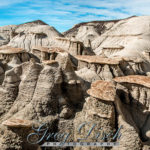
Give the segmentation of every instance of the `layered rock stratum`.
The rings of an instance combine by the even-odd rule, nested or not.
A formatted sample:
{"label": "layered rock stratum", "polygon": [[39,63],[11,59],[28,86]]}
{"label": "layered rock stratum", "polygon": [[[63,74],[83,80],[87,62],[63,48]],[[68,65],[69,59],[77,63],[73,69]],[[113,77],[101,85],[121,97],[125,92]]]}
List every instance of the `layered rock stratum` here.
{"label": "layered rock stratum", "polygon": [[[51,133],[70,133],[67,142],[77,141],[86,137],[90,127],[94,125],[93,129],[88,138],[83,140],[85,142],[119,142],[119,146],[111,147],[67,147],[47,148],[45,149],[104,150],[150,150],[150,16],[142,16],[138,17],[135,16],[121,20],[101,21],[96,21],[78,24],[69,30],[63,33],[58,32],[55,28],[39,20],[19,25],[12,25],[0,27],[0,150],[42,150],[43,141],[33,143],[38,137],[37,136],[32,139],[32,144],[27,137],[38,129],[39,126],[45,123],[45,128]],[[43,140],[47,140],[55,142],[59,140],[47,135]],[[120,138],[112,135],[119,130]],[[81,130],[77,129],[81,125],[83,125]],[[104,131],[101,135],[97,133]]]}

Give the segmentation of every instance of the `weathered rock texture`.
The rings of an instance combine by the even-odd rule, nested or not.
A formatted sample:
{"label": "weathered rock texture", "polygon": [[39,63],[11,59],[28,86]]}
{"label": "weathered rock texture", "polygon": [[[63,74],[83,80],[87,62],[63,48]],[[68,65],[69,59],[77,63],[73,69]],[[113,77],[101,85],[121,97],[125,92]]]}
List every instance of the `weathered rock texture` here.
{"label": "weathered rock texture", "polygon": [[[125,131],[122,139],[121,140],[121,145],[125,150],[127,146],[125,141],[129,142],[130,147],[133,145],[134,148],[131,149],[142,149],[140,145],[141,145],[141,143],[150,145],[149,144],[149,102],[150,96],[149,98],[150,87],[149,85],[150,77],[135,75],[130,75],[132,76],[118,77],[113,80],[118,83],[116,87],[118,96],[120,97],[120,101],[116,101],[116,104],[119,115],[119,124],[123,124],[124,126],[123,130]],[[128,135],[131,132],[134,136],[133,137]],[[129,139],[124,139],[126,135]],[[131,138],[133,139],[131,141],[130,137]],[[135,143],[134,145],[132,144]]]}
{"label": "weathered rock texture", "polygon": [[54,28],[47,25],[36,25],[32,26],[28,25],[29,26],[25,26],[16,28],[15,32],[16,36],[10,40],[9,45],[11,46],[23,48],[27,50],[27,51],[31,51],[32,47],[35,46],[52,46],[55,42],[55,38],[61,36],[61,34],[54,29]]}
{"label": "weathered rock texture", "polygon": [[[130,57],[135,56],[139,57],[143,56],[143,52],[146,51],[150,52],[149,51],[150,46],[149,41],[149,33],[150,35],[149,25],[150,21],[149,20],[150,16],[142,16],[138,17],[134,16],[129,18],[121,20],[104,21],[100,21],[83,23],[76,25],[71,29],[65,32],[64,35],[67,37],[74,37],[78,40],[83,42],[88,48],[90,46],[86,43],[90,43],[90,45],[91,49],[98,55],[102,54],[102,53],[106,54],[106,56],[111,57],[116,56],[114,55],[121,56],[126,56]],[[105,53],[104,53],[104,49],[105,49]]]}
{"label": "weathered rock texture", "polygon": [[121,57],[107,58],[100,56],[91,56],[85,55],[87,56],[81,55],[83,56],[78,55],[80,56],[76,56],[76,58],[78,61],[78,68],[76,72],[77,75],[82,82],[83,84],[83,89],[86,91],[90,86],[90,85],[93,81],[100,80],[107,80],[109,81],[116,77],[118,77],[128,75],[137,75],[135,74],[144,75],[149,74],[149,70],[150,70],[149,66],[149,62],[144,60],[145,59],[133,58],[125,58]]}
{"label": "weathered rock texture", "polygon": [[34,54],[40,61],[47,60],[55,60],[56,56],[60,53],[62,53],[66,51],[58,47],[50,47],[52,48],[46,47],[33,47],[32,50],[32,54]]}
{"label": "weathered rock texture", "polygon": [[[31,62],[26,62],[18,66],[13,68],[10,70],[6,71],[5,76],[3,83],[1,87],[0,99],[1,113],[1,120],[6,120],[10,118],[20,120],[25,120],[23,119],[29,120],[41,122],[41,123],[46,121],[47,123],[56,122],[56,120],[61,121],[61,119],[67,119],[73,116],[76,110],[76,106],[80,104],[83,100],[81,85],[77,79],[73,69],[70,63],[71,63],[70,59],[66,53],[65,57],[61,55],[57,58],[61,64],[56,61],[43,62],[43,64],[39,64],[35,62],[31,59]],[[17,149],[17,145],[11,145],[13,139],[8,139],[11,141],[7,143],[12,148]],[[9,126],[8,123],[10,121],[6,121],[1,125]],[[5,149],[5,143],[2,143],[2,148]],[[15,124],[12,128],[16,128]],[[65,123],[67,124],[67,120]],[[1,108],[4,107],[4,109]],[[23,126],[25,125],[20,125]]]}
{"label": "weathered rock texture", "polygon": [[144,60],[145,59],[133,58],[119,57],[109,58],[105,58],[101,56],[89,56],[85,55],[87,56],[76,56],[76,57],[78,60],[78,70],[79,70],[86,67],[91,70],[95,71],[101,78],[105,80],[106,79],[110,80],[111,79],[118,76],[131,75],[137,74],[144,75],[150,71],[149,64],[149,62]]}
{"label": "weathered rock texture", "polygon": [[7,63],[11,63],[15,62],[14,63],[16,62],[16,64],[20,64],[24,62],[29,61],[30,57],[30,56],[24,49],[20,48],[16,48],[8,46],[2,46],[4,47],[0,47],[0,59],[7,62]]}
{"label": "weathered rock texture", "polygon": [[56,41],[56,46],[61,47],[62,47],[72,55],[93,55],[94,53],[89,49],[84,47],[83,42],[79,41],[75,40],[77,39],[62,38],[56,38],[57,42]]}
{"label": "weathered rock texture", "polygon": [[0,27],[0,46],[8,44],[11,39],[13,38],[14,34],[13,34],[16,27],[16,25],[7,25],[9,26]]}
{"label": "weathered rock texture", "polygon": [[82,55],[83,51],[83,47],[84,49],[83,44],[82,42],[69,39],[63,38],[56,38],[57,42],[58,40],[58,45],[59,47],[63,47],[65,50],[69,52],[73,55]]}
{"label": "weathered rock texture", "polygon": [[[70,133],[67,142],[71,141],[90,142],[119,142],[119,147],[61,147],[58,149],[91,150],[146,150],[150,149],[150,54],[150,45],[149,32],[150,16],[135,17],[135,16],[123,20],[107,21],[98,21],[78,24],[71,29],[62,34],[54,28],[39,20],[15,26],[6,26],[0,28],[0,150],[42,150],[41,146],[44,141],[63,141],[47,135],[42,142],[32,144],[27,141],[27,136],[35,131],[41,124],[46,123],[44,127],[48,128],[48,132],[53,133]],[[86,137],[91,127],[92,131],[86,140],[80,139]],[[30,139],[34,141],[37,137]]]}
{"label": "weathered rock texture", "polygon": [[[75,133],[75,139],[82,138],[86,137],[88,132],[91,127],[95,124],[94,128],[93,128],[92,132],[86,141],[88,142],[93,141],[102,141],[100,142],[108,141],[112,141],[113,136],[108,136],[108,138],[105,137],[105,133],[106,135],[110,133],[115,132],[115,122],[116,124],[115,117],[115,108],[113,102],[115,101],[116,97],[116,93],[115,86],[113,83],[113,82],[98,80],[100,81],[97,81],[92,84],[91,89],[88,90],[89,97],[86,98],[82,111],[78,113],[77,114],[74,121],[75,123],[75,130],[77,130],[76,127],[78,127],[78,124],[86,123],[86,125],[82,127],[81,133]],[[99,132],[100,134],[100,135],[97,140],[96,137],[96,136]],[[95,149],[101,150],[104,148],[92,148]],[[80,149],[84,149],[84,147],[82,148],[78,148]],[[103,135],[102,133],[103,131]]]}
{"label": "weathered rock texture", "polygon": [[2,124],[6,126],[15,128],[26,127],[31,127],[32,125],[31,121],[26,120],[14,119],[10,119],[5,121],[2,123]]}

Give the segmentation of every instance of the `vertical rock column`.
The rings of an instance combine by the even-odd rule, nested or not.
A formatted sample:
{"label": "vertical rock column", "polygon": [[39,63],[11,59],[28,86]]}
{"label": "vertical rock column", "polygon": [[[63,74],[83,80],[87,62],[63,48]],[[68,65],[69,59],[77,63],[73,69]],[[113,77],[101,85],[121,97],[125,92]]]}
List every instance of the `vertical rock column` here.
{"label": "vertical rock column", "polygon": [[[87,98],[85,103],[81,112],[77,113],[74,122],[74,128],[75,132],[74,137],[74,141],[76,141],[80,139],[81,138],[85,138],[88,134],[90,130],[91,128],[92,130],[92,131],[88,137],[86,137],[88,138],[80,141],[87,142],[99,142],[112,141],[112,135],[108,134],[112,134],[116,131],[115,128],[115,110],[113,102],[115,101],[116,95],[115,87],[113,83],[113,82],[99,80],[95,82],[93,82],[91,88],[86,92],[91,96]],[[94,147],[90,147],[90,149],[98,150],[105,149],[102,147],[97,147],[99,148]],[[79,133],[79,128],[81,125],[82,127],[81,129]],[[85,148],[75,148],[83,150]],[[82,124],[86,124],[84,125],[82,126]],[[108,149],[110,148],[105,148]]]}

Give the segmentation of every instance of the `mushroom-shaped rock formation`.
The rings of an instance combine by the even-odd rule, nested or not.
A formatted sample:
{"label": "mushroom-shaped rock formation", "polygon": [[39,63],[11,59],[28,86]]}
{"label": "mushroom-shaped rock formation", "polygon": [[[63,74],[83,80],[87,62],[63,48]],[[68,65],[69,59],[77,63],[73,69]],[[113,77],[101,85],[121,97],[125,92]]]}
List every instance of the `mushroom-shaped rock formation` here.
{"label": "mushroom-shaped rock formation", "polygon": [[91,89],[90,89],[86,92],[93,97],[106,101],[115,101],[116,93],[115,85],[113,83],[108,81],[99,80],[91,84]]}
{"label": "mushroom-shaped rock formation", "polygon": [[14,56],[20,60],[20,64],[22,62],[28,61],[30,58],[29,54],[23,49],[21,48],[17,48],[9,46],[2,46],[4,47],[0,47],[0,59],[3,60],[7,60],[5,61],[10,62],[13,58]]}
{"label": "mushroom-shaped rock formation", "polygon": [[[137,75],[128,75],[130,76],[118,77],[113,80],[117,83],[117,85],[116,90],[117,88],[117,94],[120,99],[120,102],[117,102],[118,107],[117,105],[118,113],[121,114],[122,114],[123,118],[128,124],[125,128],[128,126],[129,127],[135,130],[136,128],[136,134],[138,133],[140,137],[143,142],[148,142],[149,144],[150,138],[149,134],[150,129],[149,125],[150,119],[149,114],[150,116],[150,105],[149,101],[150,97],[150,86],[149,81],[150,83],[150,77]],[[129,130],[128,134],[130,132]]]}
{"label": "mushroom-shaped rock formation", "polygon": [[[121,88],[127,95],[123,95],[121,95],[121,93],[120,94],[122,97],[122,101],[129,104],[130,103],[137,103],[139,104],[139,108],[146,110],[144,111],[149,111],[150,109],[149,101],[150,97],[149,93],[150,91],[150,77],[146,76],[134,75],[128,75],[130,76],[126,76],[114,78],[114,81],[118,83],[118,85],[118,89],[121,91]],[[128,95],[129,96],[130,94],[130,97],[128,97],[126,96]],[[126,92],[125,91],[125,89],[127,89]],[[123,85],[121,86],[119,86],[119,85]]]}
{"label": "mushroom-shaped rock formation", "polygon": [[78,59],[78,60],[90,63],[103,64],[108,64],[112,65],[110,64],[115,65],[119,64],[119,63],[122,59],[121,58],[115,59],[114,60],[110,58],[106,58],[99,56],[81,55],[83,56],[79,55],[75,57]]}
{"label": "mushroom-shaped rock formation", "polygon": [[61,48],[57,47],[33,47],[32,50],[32,54],[34,54],[38,59],[42,61],[45,60],[55,60],[56,56],[60,53],[62,53],[67,52]]}
{"label": "mushroom-shaped rock formation", "polygon": [[16,66],[17,65],[18,65],[24,62],[29,61],[31,57],[25,50],[21,48],[17,48],[9,46],[4,46],[0,47],[0,59],[1,59],[3,64],[8,67],[4,69],[6,69],[6,70]]}
{"label": "mushroom-shaped rock formation", "polygon": [[130,76],[117,77],[113,80],[116,81],[118,83],[126,83],[135,84],[147,87],[148,88],[150,88],[150,77],[137,75],[128,75]]}
{"label": "mushroom-shaped rock formation", "polygon": [[0,61],[1,59],[0,68],[1,68],[0,71],[0,83],[1,85],[4,79],[5,73],[5,72],[21,64],[22,63],[29,61],[31,57],[31,55],[25,51],[25,50],[21,48],[17,48],[8,46],[4,46],[0,47]]}
{"label": "mushroom-shaped rock formation", "polygon": [[[91,85],[91,89],[90,89],[86,92],[93,98],[95,98],[105,105],[109,104],[108,105],[108,106],[114,102],[116,98],[116,93],[115,84],[113,82],[109,81],[98,80],[98,81],[93,82]],[[107,117],[110,118],[112,117],[111,114],[112,116],[111,112],[112,114],[111,109],[109,114],[109,108],[107,113],[107,111],[105,112],[103,112],[102,115],[103,117],[103,113],[105,114],[104,117],[106,114],[106,119]]]}
{"label": "mushroom-shaped rock formation", "polygon": [[[114,83],[110,81],[105,81],[100,80],[93,82],[90,89],[87,91],[90,96],[91,97],[87,97],[83,107],[82,111],[77,114],[75,119],[74,121],[76,125],[75,127],[79,124],[80,124],[84,122],[87,124],[83,127],[82,132],[84,138],[87,132],[90,127],[90,126],[95,125],[95,126],[93,129],[93,131],[87,140],[91,142],[92,141],[96,141],[91,137],[94,137],[95,132],[102,132],[97,129],[101,129],[106,133],[115,132],[115,111],[114,102],[116,98],[116,94],[115,85]],[[112,140],[112,136],[109,137],[105,139],[106,141],[110,141]],[[80,134],[76,133],[75,132],[75,137],[76,139],[79,138]],[[98,141],[104,141],[103,137],[99,137]]]}
{"label": "mushroom-shaped rock formation", "polygon": [[64,38],[60,37],[55,39],[57,40],[56,45],[56,46],[60,47],[64,47],[62,48],[64,49],[72,55],[74,56],[77,55],[93,55],[95,54],[91,51],[92,50],[86,47],[85,49],[83,42],[82,44],[82,42],[77,40],[73,38],[74,39],[70,38]]}
{"label": "mushroom-shaped rock formation", "polygon": [[[85,56],[81,55],[83,56],[76,56],[76,58],[78,61],[78,69],[79,71],[84,68],[86,67],[87,68],[90,70],[95,72],[100,78],[100,79],[107,80],[111,80],[113,77],[116,72],[116,76],[122,76],[123,74],[123,73],[120,68],[119,66],[119,62],[121,61],[120,57],[119,59],[115,59],[114,61],[114,59],[104,58],[100,56],[93,56],[83,55]],[[84,79],[79,73],[76,74],[80,75],[78,76]],[[114,73],[112,72],[113,70],[114,67]]]}
{"label": "mushroom-shaped rock formation", "polygon": [[82,55],[84,47],[82,42],[69,39],[65,38],[56,38],[57,42],[58,40],[57,45],[58,47],[62,47],[71,54],[74,55]]}
{"label": "mushroom-shaped rock formation", "polygon": [[25,50],[21,48],[17,48],[8,46],[4,46],[0,47],[0,53],[3,54],[15,54],[25,52]]}
{"label": "mushroom-shaped rock formation", "polygon": [[[92,56],[84,55],[86,56],[81,55],[83,56],[76,56],[76,57],[78,61],[78,69],[80,72],[80,69],[85,68],[85,67],[95,72],[100,78],[100,79],[107,80],[111,80],[115,77],[117,77],[127,75],[136,75],[134,74],[146,75],[146,73],[150,70],[148,66],[149,66],[149,62],[146,61],[142,59],[134,58],[128,58],[124,57],[122,58],[118,57],[110,58],[106,58],[99,56]],[[80,75],[79,76],[80,78]],[[82,76],[81,77],[82,79]]]}
{"label": "mushroom-shaped rock formation", "polygon": [[[32,121],[28,120],[24,120],[15,118],[11,118],[11,119],[6,120],[3,122],[2,123],[1,128],[1,132],[5,133],[0,136],[1,145],[0,145],[3,150],[12,149],[26,149],[30,150],[34,149],[38,149],[40,150],[40,146],[36,144],[34,145],[27,142],[27,136],[31,133],[33,132],[31,128],[32,126]],[[4,127],[2,127],[3,124]],[[15,137],[15,141],[14,139]],[[6,144],[7,142],[7,146]],[[13,143],[15,144],[12,144]]]}

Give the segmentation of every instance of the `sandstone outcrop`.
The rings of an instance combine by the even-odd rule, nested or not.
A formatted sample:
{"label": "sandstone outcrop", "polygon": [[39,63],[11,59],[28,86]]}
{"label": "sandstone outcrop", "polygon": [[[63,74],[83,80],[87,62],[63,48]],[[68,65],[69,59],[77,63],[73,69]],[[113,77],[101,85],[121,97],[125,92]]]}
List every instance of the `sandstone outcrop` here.
{"label": "sandstone outcrop", "polygon": [[[117,108],[119,115],[120,113],[123,119],[122,120],[120,116],[119,122],[121,123],[122,121],[125,127],[130,129],[126,129],[126,132],[130,133],[131,131],[135,133],[135,140],[132,136],[133,141],[134,140],[141,141],[147,145],[149,142],[149,117],[149,96],[150,88],[149,83],[150,77],[135,75],[129,75],[131,76],[119,77],[115,78],[114,80],[117,84],[116,89],[117,87],[117,93],[120,98],[120,102],[117,102]],[[123,138],[121,142],[123,146],[123,147],[127,147],[124,144],[125,139]],[[133,145],[137,148],[135,149],[140,149],[141,145],[137,146],[138,144],[137,142],[137,145]],[[137,135],[138,132],[139,138]],[[132,126],[132,130],[131,128]],[[140,136],[140,140],[139,139]]]}
{"label": "sandstone outcrop", "polygon": [[16,61],[16,64],[20,64],[22,63],[30,60],[30,56],[24,49],[20,48],[16,48],[8,46],[2,46],[4,47],[0,47],[0,59],[6,61],[6,63],[15,63]]}
{"label": "sandstone outcrop", "polygon": [[[6,144],[13,148],[13,145],[10,143],[14,144],[10,135],[10,140],[9,138],[8,135],[13,133],[8,129],[4,129],[3,125],[8,126],[9,121],[14,119],[12,118],[17,118],[16,122],[17,121],[22,120],[31,120],[36,122],[40,122],[55,123],[55,126],[52,126],[51,130],[53,130],[57,124],[58,127],[65,123],[67,127],[68,122],[67,120],[63,121],[64,119],[68,119],[74,116],[76,111],[76,106],[80,104],[83,100],[82,91],[80,83],[77,79],[73,69],[71,63],[67,54],[64,57],[60,55],[57,59],[61,64],[61,65],[56,61],[52,60],[48,61],[45,61],[41,64],[37,63],[31,59],[31,62],[26,62],[5,72],[5,77],[3,83],[1,87],[0,98],[0,104],[1,108],[4,107],[4,109],[1,109],[1,115],[0,119],[4,121],[2,125],[1,129],[6,133],[7,138],[5,138],[9,140]],[[23,139],[21,140],[22,136],[18,136],[21,143],[18,142],[18,149],[20,148],[25,144]],[[21,129],[16,132],[16,128],[14,135],[22,131]],[[2,146],[5,150],[5,144],[4,142]],[[14,126],[19,126],[19,121],[16,125]],[[23,126],[24,122],[21,122],[21,126]],[[0,139],[5,137],[3,135]]]}
{"label": "sandstone outcrop", "polygon": [[61,47],[62,47],[72,55],[74,56],[77,55],[94,55],[94,53],[89,49],[84,47],[84,46],[83,42],[77,40],[73,38],[64,38],[60,37],[55,39],[57,40],[56,45],[56,46]]}
{"label": "sandstone outcrop", "polygon": [[119,45],[112,45],[110,46],[111,45],[102,47],[101,54],[102,56],[109,57],[110,55],[117,54],[115,53],[122,51],[120,50],[124,49],[124,47]]}
{"label": "sandstone outcrop", "polygon": [[[30,150],[34,149],[41,150],[41,148],[36,144],[37,145],[32,145],[26,141],[26,139],[29,133],[33,132],[32,131],[31,126],[32,128],[32,122],[28,120],[24,120],[18,119],[14,118],[16,119],[10,119],[3,122],[2,125],[5,127],[0,127],[4,130],[2,132],[5,134],[1,134],[0,139],[2,141],[0,146],[1,146],[2,149],[22,149],[23,146],[23,149],[27,149]],[[11,139],[13,138],[16,139],[11,141],[10,139]],[[15,144],[11,144],[12,141]],[[25,142],[22,142],[23,141]]]}
{"label": "sandstone outcrop", "polygon": [[69,52],[73,55],[82,55],[83,51],[83,47],[84,49],[83,44],[83,43],[79,41],[69,39],[65,38],[57,38],[55,39],[59,42],[57,42],[59,47],[64,47],[65,50]]}
{"label": "sandstone outcrop", "polygon": [[[145,74],[149,72],[149,62],[145,61],[144,59],[134,58],[120,58],[122,57],[107,58],[100,56],[91,56],[85,55],[87,56],[81,55],[83,56],[76,56],[76,57],[78,61],[78,71],[76,71],[77,75],[88,82],[90,82],[92,77],[92,81],[99,79],[106,80],[111,80],[115,77],[123,76],[128,75],[137,75],[135,74],[143,75],[147,75]],[[85,76],[84,74],[82,70],[86,70],[85,72]],[[93,76],[90,75],[92,74]]]}
{"label": "sandstone outcrop", "polygon": [[[89,137],[85,140],[83,140],[88,142],[93,141],[93,142],[100,141],[111,141],[113,140],[113,136],[109,132],[114,133],[116,129],[115,128],[116,124],[115,126],[115,108],[113,102],[115,101],[116,93],[115,86],[113,82],[99,80],[99,81],[94,82],[91,86],[91,89],[88,90],[89,97],[86,98],[82,111],[77,113],[75,118],[74,120],[75,128],[76,132],[77,130],[78,125],[82,125],[84,123],[86,124],[84,125],[79,133],[77,131],[75,134],[75,139],[84,138],[86,137],[88,132],[90,128],[94,125],[94,127]],[[91,147],[90,149],[102,150],[103,148],[102,147],[98,147],[94,148]],[[75,148],[81,150],[85,148],[83,147],[79,148]],[[100,134],[96,140],[96,135],[100,133]],[[110,136],[105,136],[108,135]]]}
{"label": "sandstone outcrop", "polygon": [[101,80],[97,81],[93,83],[92,82],[91,89],[87,91],[88,94],[96,98],[103,99],[101,100],[108,101],[113,101],[111,102],[115,101],[116,92],[115,89],[115,85],[110,82]]}
{"label": "sandstone outcrop", "polygon": [[55,60],[56,56],[60,53],[62,53],[66,52],[66,51],[58,47],[33,47],[32,50],[32,54],[34,54],[40,61],[47,60]]}
{"label": "sandstone outcrop", "polygon": [[0,83],[1,85],[4,79],[4,76],[6,71],[12,69],[12,68],[17,66],[24,62],[25,62],[29,61],[32,56],[23,49],[21,48],[16,48],[8,46],[4,46],[0,47],[0,69],[1,67],[0,71],[1,69],[0,74]]}

